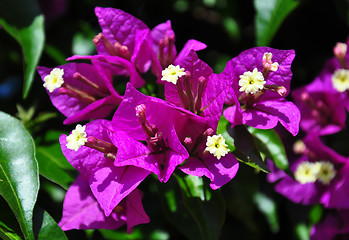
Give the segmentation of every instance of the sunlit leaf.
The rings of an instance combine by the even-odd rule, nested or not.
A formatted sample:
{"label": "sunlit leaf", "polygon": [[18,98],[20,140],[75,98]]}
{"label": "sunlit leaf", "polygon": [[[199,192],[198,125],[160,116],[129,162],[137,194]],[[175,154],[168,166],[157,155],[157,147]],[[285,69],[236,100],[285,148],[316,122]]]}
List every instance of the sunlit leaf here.
{"label": "sunlit leaf", "polygon": [[35,150],[34,143],[31,137],[18,120],[0,111],[0,180],[0,193],[7,202],[17,218],[25,239],[34,239],[32,228],[32,222],[33,210],[37,197],[39,185],[39,176],[37,162],[34,156],[35,154]]}
{"label": "sunlit leaf", "polygon": [[68,239],[63,231],[48,213],[42,209],[38,207],[35,207],[33,223],[34,223],[34,232],[36,239],[41,240],[66,240]]}
{"label": "sunlit leaf", "polygon": [[257,46],[267,46],[270,42],[277,31],[281,24],[291,11],[299,4],[299,0],[254,0],[254,4],[256,11],[255,21],[256,27],[256,34]]}
{"label": "sunlit leaf", "polygon": [[0,0],[0,25],[14,38],[18,41],[22,49],[24,60],[25,69],[24,74],[25,78],[23,90],[24,99],[28,94],[32,84],[37,65],[43,49],[45,36],[44,33],[44,18],[40,11],[37,1],[33,0]]}
{"label": "sunlit leaf", "polygon": [[257,143],[260,151],[262,152],[269,158],[274,162],[277,167],[285,171],[288,170],[289,166],[288,161],[286,154],[285,149],[281,140],[277,134],[273,129],[263,130],[265,129],[258,129],[251,127],[247,128],[252,134],[252,135],[260,141]]}
{"label": "sunlit leaf", "polygon": [[201,199],[202,201],[209,200],[211,196],[210,190],[209,192],[207,188],[205,188],[205,187],[203,178],[195,176],[189,175],[185,175],[184,177],[180,177],[176,175],[177,180],[182,190],[183,190],[187,197],[197,197]]}

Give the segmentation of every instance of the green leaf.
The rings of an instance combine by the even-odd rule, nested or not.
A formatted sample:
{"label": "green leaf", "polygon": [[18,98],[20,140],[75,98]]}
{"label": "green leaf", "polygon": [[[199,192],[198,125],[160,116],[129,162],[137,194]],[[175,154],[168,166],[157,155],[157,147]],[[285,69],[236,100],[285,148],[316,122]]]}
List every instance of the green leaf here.
{"label": "green leaf", "polygon": [[225,219],[225,204],[222,196],[220,191],[213,191],[210,201],[201,201],[201,199],[197,197],[189,197],[188,198],[186,194],[182,194],[184,206],[194,219],[196,223],[199,227],[201,235],[200,239],[209,240],[218,239],[219,237],[220,231],[224,223]]}
{"label": "green leaf", "polygon": [[183,177],[179,177],[179,175],[175,175],[178,182],[182,190],[183,190],[187,197],[197,197],[201,199],[202,201],[209,200],[211,196],[210,190],[209,192],[207,188],[205,188],[204,182],[202,177],[199,177],[190,175],[186,175]]}
{"label": "green leaf", "polygon": [[44,33],[44,18],[40,11],[37,1],[33,0],[0,0],[0,25],[14,38],[18,41],[22,49],[24,59],[25,71],[25,80],[23,90],[23,97],[26,98],[28,94],[34,78],[35,71],[43,49],[45,36]]}
{"label": "green leaf", "polygon": [[34,232],[36,239],[41,240],[66,240],[68,239],[63,231],[48,213],[39,207],[35,207],[34,214],[33,223],[34,221]]}
{"label": "green leaf", "polygon": [[285,149],[282,142],[276,132],[272,129],[265,130],[263,129],[257,129],[252,127],[248,127],[248,129],[255,138],[257,138],[257,145],[260,151],[264,153],[268,158],[271,158],[277,167],[285,171],[289,170],[289,165]]}
{"label": "green leaf", "polygon": [[256,11],[255,21],[256,29],[256,36],[257,46],[267,46],[270,42],[277,31],[281,24],[290,12],[299,5],[299,0],[254,0],[254,4]]}
{"label": "green leaf", "polygon": [[144,239],[144,237],[141,231],[137,228],[133,230],[131,234],[129,234],[125,231],[123,231],[117,230],[119,231],[111,230],[99,229],[98,231],[102,234],[103,238],[107,240],[121,239],[128,240],[133,240]]}
{"label": "green leaf", "polygon": [[0,209],[1,207],[0,216],[0,238],[6,240],[21,240],[23,237],[23,235],[19,236],[20,232],[20,228],[16,219],[13,213],[10,208],[6,202],[3,198],[0,198]]}
{"label": "green leaf", "polygon": [[40,174],[49,180],[61,186],[67,190],[75,178],[74,178],[73,174],[75,170],[69,163],[66,159],[61,150],[61,146],[58,139],[62,132],[52,130],[47,132],[45,137],[42,143],[38,144],[36,152],[37,162],[38,160]]}
{"label": "green leaf", "polygon": [[234,140],[235,146],[236,149],[232,152],[238,160],[250,166],[267,173],[271,172],[264,162],[260,155],[260,153],[257,147],[253,137],[244,125],[238,125],[233,128],[228,128],[227,131]]}
{"label": "green leaf", "polygon": [[17,218],[25,239],[34,239],[32,228],[32,222],[33,210],[37,197],[39,186],[39,176],[37,162],[35,158],[35,152],[34,143],[31,137],[18,120],[0,111],[0,193],[7,202]]}
{"label": "green leaf", "polygon": [[270,228],[273,233],[277,233],[279,231],[279,227],[277,211],[276,203],[274,201],[264,194],[260,192],[259,192],[255,194],[254,199],[255,202],[258,208],[266,217],[269,224]]}

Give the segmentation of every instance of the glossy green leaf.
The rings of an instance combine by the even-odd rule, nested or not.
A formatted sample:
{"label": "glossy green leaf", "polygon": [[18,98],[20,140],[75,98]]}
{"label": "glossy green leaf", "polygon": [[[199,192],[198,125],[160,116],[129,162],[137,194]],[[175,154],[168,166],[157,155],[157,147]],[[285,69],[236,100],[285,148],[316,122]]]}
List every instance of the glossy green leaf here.
{"label": "glossy green leaf", "polygon": [[256,11],[255,21],[256,29],[256,36],[257,46],[265,46],[269,45],[273,37],[284,20],[292,10],[296,8],[299,3],[299,0],[254,0],[254,4]]}
{"label": "glossy green leaf", "polygon": [[201,199],[202,201],[209,200],[210,200],[211,194],[209,190],[210,189],[205,188],[205,186],[203,178],[201,177],[194,176],[190,175],[186,175],[180,178],[177,174],[176,176],[177,180],[182,190],[183,190],[187,197],[197,197]]}
{"label": "glossy green leaf", "polygon": [[257,143],[260,151],[264,153],[268,158],[271,158],[277,167],[285,171],[289,169],[289,165],[285,149],[281,140],[277,134],[273,129],[263,130],[265,129],[258,129],[251,127],[247,128],[256,139],[260,140]]}
{"label": "glossy green leaf", "polygon": [[193,223],[196,222],[183,204],[182,196],[183,194],[179,188],[178,184],[175,184],[172,177],[166,184],[158,184],[158,194],[161,204],[163,215],[167,221],[169,223],[177,229],[181,233],[189,239],[192,240],[201,240],[201,233],[198,225]]}
{"label": "glossy green leaf", "polygon": [[271,172],[264,162],[260,155],[260,153],[256,145],[254,138],[244,125],[238,125],[233,128],[228,128],[227,131],[232,138],[234,139],[235,149],[233,153],[238,160],[250,166],[267,173]]}
{"label": "glossy green leaf", "polygon": [[255,203],[260,211],[264,214],[267,220],[271,230],[273,233],[277,233],[279,230],[279,224],[277,212],[277,209],[275,201],[274,201],[264,194],[260,192],[259,192],[255,194],[254,199]]}
{"label": "glossy green leaf", "polygon": [[43,49],[45,36],[44,33],[44,18],[40,11],[37,1],[33,0],[0,0],[0,25],[14,38],[18,41],[22,49],[24,60],[25,69],[24,74],[25,78],[23,90],[24,99],[28,94],[34,78],[35,71]]}
{"label": "glossy green leaf", "polygon": [[39,207],[35,207],[34,214],[33,222],[34,224],[34,230],[35,238],[39,240],[67,240],[67,238],[65,234],[62,229],[61,229],[50,215],[45,211]]}
{"label": "glossy green leaf", "polygon": [[197,197],[189,197],[188,198],[186,194],[182,194],[184,204],[187,210],[191,215],[194,219],[200,230],[201,235],[199,239],[210,240],[219,239],[220,232],[225,220],[225,204],[222,196],[220,191],[214,191],[209,201],[203,201]]}
{"label": "glossy green leaf", "polygon": [[0,193],[7,202],[17,218],[25,239],[33,239],[32,222],[33,210],[37,197],[39,185],[39,179],[38,166],[35,157],[35,150],[34,143],[31,137],[18,120],[0,111]]}
{"label": "glossy green leaf", "polygon": [[59,136],[63,133],[52,130],[46,133],[45,139],[42,142],[38,144],[36,152],[36,157],[38,161],[40,174],[46,178],[52,181],[66,189],[71,185],[75,178],[73,173],[75,172],[74,168],[71,166],[64,156],[61,150],[61,146],[59,142]]}
{"label": "glossy green leaf", "polygon": [[16,219],[12,211],[6,202],[3,198],[0,198],[0,209],[1,207],[0,216],[0,238],[4,240],[19,240],[23,239],[23,235],[20,234],[21,232],[20,228]]}

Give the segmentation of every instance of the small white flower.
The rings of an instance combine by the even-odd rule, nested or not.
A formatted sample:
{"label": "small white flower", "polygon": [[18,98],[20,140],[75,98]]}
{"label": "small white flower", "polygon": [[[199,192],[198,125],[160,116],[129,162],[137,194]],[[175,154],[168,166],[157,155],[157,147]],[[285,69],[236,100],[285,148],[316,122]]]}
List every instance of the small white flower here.
{"label": "small white flower", "polygon": [[332,81],[334,88],[338,90],[339,92],[343,92],[349,89],[349,70],[345,69],[339,69],[335,71],[332,76]]}
{"label": "small white flower", "polygon": [[321,166],[321,164],[317,162],[312,162],[304,161],[298,165],[296,170],[294,174],[296,180],[302,184],[310,183],[314,183],[318,178],[318,174],[320,170]]}
{"label": "small white flower", "polygon": [[222,156],[225,156],[229,151],[228,145],[226,143],[225,145],[225,140],[221,134],[218,135],[208,136],[207,139],[205,151],[208,151],[216,157],[217,157],[218,161]]}
{"label": "small white flower", "polygon": [[261,90],[264,88],[264,84],[266,83],[264,80],[263,74],[256,69],[258,68],[254,68],[253,72],[248,71],[246,72],[242,75],[240,75],[239,85],[240,87],[239,91],[244,92],[248,94],[249,93],[254,94],[260,90]]}
{"label": "small white flower", "polygon": [[54,68],[50,73],[49,75],[45,76],[44,81],[45,83],[42,85],[51,93],[56,89],[60,87],[64,82],[63,78],[64,72],[64,70],[59,68]]}
{"label": "small white flower", "polygon": [[178,79],[183,76],[186,75],[185,70],[184,68],[180,68],[180,66],[179,65],[175,66],[171,64],[167,68],[162,71],[162,76],[161,80],[169,82],[171,82],[174,84],[176,84]]}
{"label": "small white flower", "polygon": [[85,131],[85,126],[81,126],[79,123],[69,136],[66,137],[67,142],[66,147],[69,149],[76,151],[87,142],[87,135]]}
{"label": "small white flower", "polygon": [[328,185],[335,176],[336,174],[336,170],[335,172],[334,166],[331,162],[325,161],[321,161],[319,162],[320,166],[320,169],[318,173],[318,180],[322,183]]}

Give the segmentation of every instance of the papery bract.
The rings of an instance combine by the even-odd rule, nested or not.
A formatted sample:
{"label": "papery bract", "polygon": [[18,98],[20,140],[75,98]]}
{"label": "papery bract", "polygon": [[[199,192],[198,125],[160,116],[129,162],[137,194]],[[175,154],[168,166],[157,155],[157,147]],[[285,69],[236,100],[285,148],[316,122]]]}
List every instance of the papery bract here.
{"label": "papery bract", "polygon": [[[63,153],[72,166],[79,171],[82,176],[88,181],[93,194],[104,211],[107,217],[119,203],[124,198],[129,194],[147,177],[150,172],[146,170],[132,166],[118,167],[114,166],[115,153],[111,153],[113,158],[108,157],[107,154],[86,146],[82,146],[76,151],[71,150],[66,147],[67,141],[65,135],[61,135],[60,140]],[[91,136],[111,144],[114,140],[109,137],[110,134],[108,129],[110,124],[110,122],[106,120],[95,120],[85,125],[87,137]]]}
{"label": "papery bract", "polygon": [[108,116],[115,108],[121,102],[122,98],[112,87],[112,79],[108,77],[98,70],[98,68],[94,65],[83,63],[70,63],[54,68],[38,67],[38,71],[43,80],[55,69],[60,69],[64,70],[64,74],[62,77],[64,81],[63,85],[51,92],[47,91],[50,98],[54,106],[68,118],[63,123],[68,124],[80,121],[101,118]]}
{"label": "papery bract", "polygon": [[88,179],[85,179],[83,175],[80,175],[70,187],[66,194],[63,205],[63,215],[61,220],[58,225],[65,231],[73,229],[80,229],[84,230],[89,229],[116,229],[126,224],[127,224],[127,232],[131,233],[134,226],[144,223],[148,223],[149,219],[143,208],[141,200],[141,194],[138,189],[133,190],[123,201],[118,204],[109,216],[106,216],[100,205],[92,193],[88,183]]}
{"label": "papery bract", "polygon": [[309,132],[313,132],[313,134],[324,135],[335,133],[345,128],[346,113],[345,108],[345,104],[339,92],[330,91],[323,82],[323,74],[318,77],[310,84],[300,88],[296,89],[292,92],[292,95],[298,108],[300,109],[302,117],[301,120],[300,125],[303,131]]}

